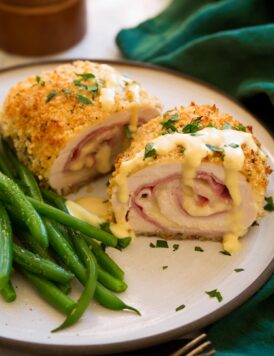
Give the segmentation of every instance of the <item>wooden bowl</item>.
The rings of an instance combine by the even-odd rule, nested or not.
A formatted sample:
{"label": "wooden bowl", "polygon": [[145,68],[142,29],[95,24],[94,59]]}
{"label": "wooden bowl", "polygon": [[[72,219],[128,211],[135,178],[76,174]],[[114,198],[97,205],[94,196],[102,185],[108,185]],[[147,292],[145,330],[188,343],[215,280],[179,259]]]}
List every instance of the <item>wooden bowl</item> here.
{"label": "wooden bowl", "polygon": [[62,51],[74,45],[81,40],[85,33],[86,29],[86,0],[0,0],[0,48],[12,53],[29,56],[34,56],[47,55]]}

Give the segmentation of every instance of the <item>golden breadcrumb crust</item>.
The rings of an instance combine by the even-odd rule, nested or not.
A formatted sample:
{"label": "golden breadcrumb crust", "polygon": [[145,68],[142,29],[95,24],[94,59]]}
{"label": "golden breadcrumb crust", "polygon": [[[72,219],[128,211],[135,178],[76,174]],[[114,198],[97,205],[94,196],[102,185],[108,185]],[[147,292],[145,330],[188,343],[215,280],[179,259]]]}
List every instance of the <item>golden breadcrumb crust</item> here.
{"label": "golden breadcrumb crust", "polygon": [[[115,86],[115,84],[107,85],[114,78],[122,79],[122,75],[113,68],[107,65],[103,65],[86,61],[77,61],[71,64],[60,65],[54,69],[42,72],[38,77],[34,75],[22,81],[10,90],[4,102],[2,112],[0,116],[0,124],[1,134],[12,141],[18,156],[41,180],[48,180],[50,168],[60,152],[70,140],[83,130],[95,124],[101,123],[111,114],[122,110],[131,108],[135,104],[131,93],[127,88],[128,84],[122,89],[118,82],[116,86],[119,89],[115,97],[115,104],[108,110],[103,110],[99,95],[94,94],[83,86],[75,84],[75,81],[88,85],[93,83],[92,78],[85,80],[76,74],[90,73],[94,74],[101,90],[106,86]],[[141,88],[140,93],[140,102],[142,106],[155,107],[160,108],[160,103],[156,98],[151,96]],[[85,96],[92,101],[92,105],[88,105],[80,101],[77,95]],[[55,91],[55,95],[49,100],[49,96]]]}
{"label": "golden breadcrumb crust", "polygon": [[[229,124],[232,129],[244,130],[249,133],[252,133],[252,126],[243,126],[240,121],[234,119],[231,115],[220,112],[218,108],[214,105],[198,105],[192,102],[188,107],[182,106],[169,111],[163,115],[153,119],[139,128],[134,137],[129,148],[118,156],[116,162],[115,167],[108,191],[111,197],[112,186],[115,185],[115,177],[119,172],[119,168],[122,163],[133,158],[136,154],[144,149],[146,144],[162,134],[166,129],[160,123],[175,114],[179,114],[179,120],[171,123],[177,128],[179,132],[182,132],[182,128],[191,123],[194,119],[200,118],[200,129],[204,128],[211,125],[219,129],[224,129],[224,125]],[[245,156],[244,166],[241,172],[250,183],[256,199],[259,209],[259,214],[261,214],[267,183],[267,175],[272,172],[266,161],[259,153],[249,149],[245,145],[241,145]],[[177,147],[176,149],[154,159],[144,160],[142,165],[148,166],[171,160],[178,162],[183,160],[184,155],[181,147]],[[214,154],[203,159],[203,162],[210,162],[222,165],[222,154],[218,152],[214,152]],[[253,134],[256,144],[260,147],[260,143]]]}

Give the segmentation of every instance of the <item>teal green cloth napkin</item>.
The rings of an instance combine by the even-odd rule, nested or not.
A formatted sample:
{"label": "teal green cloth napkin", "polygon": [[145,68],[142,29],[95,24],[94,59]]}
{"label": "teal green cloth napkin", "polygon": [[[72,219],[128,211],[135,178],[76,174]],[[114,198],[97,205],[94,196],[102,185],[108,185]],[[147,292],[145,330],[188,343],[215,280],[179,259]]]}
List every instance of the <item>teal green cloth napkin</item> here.
{"label": "teal green cloth napkin", "polygon": [[[158,16],[143,23],[135,28],[123,30],[117,35],[117,43],[124,55],[131,59],[148,62],[178,70],[211,83],[244,102],[255,112],[263,112],[270,125],[274,130],[274,0],[174,0],[169,7]],[[255,108],[254,105],[254,97],[256,97]]]}
{"label": "teal green cloth napkin", "polygon": [[[123,30],[117,35],[117,43],[124,55],[130,59],[147,62],[178,70],[211,83],[225,91],[229,94],[241,100],[256,113],[261,115],[270,127],[274,128],[274,22],[274,0],[221,0],[217,1],[207,0],[175,0],[160,15],[141,24],[135,28]],[[264,287],[251,299],[231,314],[212,325],[208,330],[209,336],[217,350],[217,355],[254,355],[263,356],[274,355],[274,277],[272,277]]]}

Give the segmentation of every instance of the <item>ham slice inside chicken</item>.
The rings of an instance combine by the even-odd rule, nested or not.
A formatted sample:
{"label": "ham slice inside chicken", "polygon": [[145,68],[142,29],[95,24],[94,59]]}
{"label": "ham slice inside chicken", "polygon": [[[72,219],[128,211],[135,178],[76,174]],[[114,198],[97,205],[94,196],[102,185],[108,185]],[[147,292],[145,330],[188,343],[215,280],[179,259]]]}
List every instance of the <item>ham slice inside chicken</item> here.
{"label": "ham slice inside chicken", "polygon": [[[208,238],[219,239],[226,233],[231,230],[231,222],[229,217],[232,206],[232,200],[224,182],[224,168],[220,165],[209,163],[202,163],[197,171],[192,191],[185,191],[182,186],[181,171],[182,167],[180,163],[167,163],[148,167],[133,174],[128,178],[129,198],[128,208],[124,209],[125,213],[125,218],[137,235],[143,234],[150,235],[162,233],[166,235],[183,235],[187,237],[192,237],[196,236]],[[257,216],[257,205],[250,186],[243,175],[239,173],[239,187],[242,197],[242,201],[241,208],[244,227],[250,226]],[[114,194],[113,199],[113,205],[121,204]]]}
{"label": "ham slice inside chicken", "polygon": [[[49,182],[52,188],[60,192],[64,192],[68,191],[73,187],[79,186],[95,178],[100,175],[110,172],[116,157],[128,144],[128,140],[126,140],[125,127],[130,121],[132,114],[132,110],[124,110],[110,116],[101,123],[84,130],[71,140],[60,153],[53,165],[50,172]],[[158,109],[151,107],[140,107],[138,110],[138,124],[142,124],[159,115]]]}

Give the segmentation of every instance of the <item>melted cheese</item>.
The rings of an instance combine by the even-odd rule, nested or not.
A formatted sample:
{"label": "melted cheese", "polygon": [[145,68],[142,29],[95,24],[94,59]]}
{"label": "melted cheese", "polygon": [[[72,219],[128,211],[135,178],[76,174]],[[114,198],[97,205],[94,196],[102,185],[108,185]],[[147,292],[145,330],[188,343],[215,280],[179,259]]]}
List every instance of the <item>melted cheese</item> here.
{"label": "melted cheese", "polygon": [[108,173],[111,169],[112,168],[111,155],[111,148],[109,144],[107,143],[103,143],[95,156],[96,162],[96,169],[99,173],[104,174]]}
{"label": "melted cheese", "polygon": [[80,205],[75,202],[68,200],[67,199],[66,204],[67,208],[70,214],[75,217],[88,223],[94,226],[99,227],[101,223],[105,222],[104,221],[96,215],[85,209]]}
{"label": "melted cheese", "polygon": [[115,103],[115,88],[111,88],[113,87],[109,88],[102,88],[100,92],[100,101],[102,105],[103,110],[107,111],[111,110]]}
{"label": "melted cheese", "polygon": [[108,202],[105,201],[104,198],[99,197],[95,196],[85,196],[76,200],[75,202],[90,213],[97,216],[103,220],[107,220],[109,217],[109,207]]}
{"label": "melted cheese", "polygon": [[138,122],[138,105],[134,105],[132,108],[132,111],[129,124],[129,129],[131,132],[135,132],[137,130]]}
{"label": "melted cheese", "polygon": [[[184,196],[183,207],[188,213],[194,216],[207,216],[207,211],[203,208],[198,208],[193,197],[193,187],[197,169],[204,158],[213,154],[214,152],[209,145],[222,148],[224,155],[225,183],[232,199],[232,204],[228,218],[232,230],[224,236],[225,249],[231,252],[235,252],[239,247],[238,237],[242,236],[246,231],[242,224],[241,201],[241,195],[239,189],[239,172],[242,168],[244,163],[244,153],[240,145],[245,144],[248,148],[257,152],[259,149],[254,140],[251,134],[245,132],[228,129],[229,130],[220,130],[213,128],[204,128],[196,135],[176,133],[160,136],[153,140],[154,147],[158,156],[164,155],[180,146],[185,148],[183,157],[182,168],[182,189]],[[154,158],[143,159],[145,150],[141,150],[133,159],[123,162],[118,173],[115,178],[117,196],[120,203],[126,204],[129,198],[128,194],[127,177],[135,171],[146,165],[147,160]],[[113,207],[118,224],[126,224],[124,214],[116,214],[115,207]]]}

